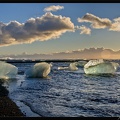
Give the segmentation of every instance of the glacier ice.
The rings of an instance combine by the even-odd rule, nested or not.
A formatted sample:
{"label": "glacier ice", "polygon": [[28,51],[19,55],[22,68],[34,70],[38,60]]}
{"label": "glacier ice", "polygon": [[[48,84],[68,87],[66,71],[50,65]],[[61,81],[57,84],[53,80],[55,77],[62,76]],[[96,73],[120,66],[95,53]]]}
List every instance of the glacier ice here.
{"label": "glacier ice", "polygon": [[18,72],[18,68],[15,66],[11,64],[7,63],[3,61],[0,61],[0,78],[4,79],[15,78]]}
{"label": "glacier ice", "polygon": [[58,67],[58,70],[68,70],[68,67]]}
{"label": "glacier ice", "polygon": [[86,65],[85,63],[84,68],[89,68],[89,67],[97,65],[104,62],[103,59],[99,59],[95,60],[90,60]]}
{"label": "glacier ice", "polygon": [[84,67],[84,65],[88,62],[86,61],[77,61],[76,63],[76,67]]}
{"label": "glacier ice", "polygon": [[70,63],[68,67],[58,67],[58,70],[67,70],[74,71],[79,69],[76,67],[77,63],[75,62],[71,63]]}
{"label": "glacier ice", "polygon": [[87,74],[113,74],[118,70],[116,69],[120,66],[119,65],[118,63],[105,61],[103,59],[100,59],[96,60],[91,60],[86,64],[84,66],[84,72]]}
{"label": "glacier ice", "polygon": [[42,77],[48,77],[46,76],[50,73],[52,64],[50,63],[51,64],[44,62],[39,62],[41,63],[37,63],[25,72],[26,76],[27,77],[31,77],[35,78]]}
{"label": "glacier ice", "polygon": [[76,63],[75,62],[71,63],[70,62],[69,68],[68,66],[69,70],[74,70],[72,71],[77,70],[79,69],[76,67]]}

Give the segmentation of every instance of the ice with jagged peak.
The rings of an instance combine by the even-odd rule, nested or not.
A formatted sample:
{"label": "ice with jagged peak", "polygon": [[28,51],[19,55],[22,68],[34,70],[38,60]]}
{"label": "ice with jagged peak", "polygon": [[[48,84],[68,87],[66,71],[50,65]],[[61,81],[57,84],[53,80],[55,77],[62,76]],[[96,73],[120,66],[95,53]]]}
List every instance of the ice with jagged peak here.
{"label": "ice with jagged peak", "polygon": [[3,61],[0,61],[0,78],[3,79],[16,78],[16,76],[18,72],[18,68],[15,66],[11,64],[7,63]]}
{"label": "ice with jagged peak", "polygon": [[110,62],[102,60],[104,59],[99,59],[97,60],[91,60],[86,64],[84,66],[84,72],[87,74],[114,74],[117,70],[117,69],[119,66],[119,64],[115,62]]}
{"label": "ice with jagged peak", "polygon": [[85,63],[84,68],[89,68],[89,67],[97,65],[104,62],[103,59],[99,59],[95,60],[90,60],[86,65]]}
{"label": "ice with jagged peak", "polygon": [[77,67],[84,67],[84,65],[88,62],[86,61],[77,61],[76,64]]}
{"label": "ice with jagged peak", "polygon": [[58,67],[58,70],[66,70],[75,71],[79,69],[75,66],[77,65],[76,62],[72,62],[74,63],[70,63],[68,67]]}
{"label": "ice with jagged peak", "polygon": [[74,62],[72,63],[70,63],[69,68],[68,66],[69,70],[75,71],[73,70],[78,70],[77,66],[76,68],[76,63]]}
{"label": "ice with jagged peak", "polygon": [[52,64],[50,63],[51,64],[44,62],[39,62],[41,63],[37,63],[25,72],[26,76],[27,77],[31,77],[35,78],[42,77],[48,77],[46,76],[50,73]]}

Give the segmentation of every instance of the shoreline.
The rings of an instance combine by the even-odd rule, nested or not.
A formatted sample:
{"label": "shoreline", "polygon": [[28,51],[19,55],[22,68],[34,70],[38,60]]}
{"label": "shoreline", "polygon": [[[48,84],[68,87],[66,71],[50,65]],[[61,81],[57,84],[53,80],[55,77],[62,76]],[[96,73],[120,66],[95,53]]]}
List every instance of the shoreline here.
{"label": "shoreline", "polygon": [[11,100],[8,96],[9,91],[3,86],[2,87],[3,81],[0,80],[0,117],[26,117],[21,111],[17,105],[16,104],[16,103]]}

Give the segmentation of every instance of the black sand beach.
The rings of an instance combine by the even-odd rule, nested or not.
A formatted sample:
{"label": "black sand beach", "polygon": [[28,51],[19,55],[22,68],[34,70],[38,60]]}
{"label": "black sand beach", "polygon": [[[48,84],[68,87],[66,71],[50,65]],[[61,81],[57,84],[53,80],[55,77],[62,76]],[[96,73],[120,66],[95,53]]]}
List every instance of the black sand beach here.
{"label": "black sand beach", "polygon": [[3,86],[2,87],[2,83],[4,82],[0,81],[0,117],[25,117],[25,116],[20,110],[18,107],[8,96],[9,91]]}

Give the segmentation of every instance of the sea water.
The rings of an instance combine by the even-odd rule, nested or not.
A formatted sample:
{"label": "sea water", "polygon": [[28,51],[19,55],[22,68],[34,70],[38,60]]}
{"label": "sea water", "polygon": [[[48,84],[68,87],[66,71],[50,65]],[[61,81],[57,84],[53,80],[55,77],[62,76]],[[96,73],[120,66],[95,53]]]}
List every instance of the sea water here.
{"label": "sea water", "polygon": [[[28,117],[120,117],[120,69],[118,69],[115,75],[86,75],[84,72],[83,67],[78,67],[80,68],[76,71],[58,70],[58,67],[63,66],[69,66],[69,62],[53,62],[52,65],[51,71],[47,78],[26,78],[24,72],[29,68],[35,64],[36,63],[11,63],[17,67],[18,67],[18,71],[19,71],[17,76],[16,79],[12,79],[5,81],[4,85],[9,91],[9,97],[14,101],[24,114]],[[114,62],[120,63],[120,61],[118,60]]]}

